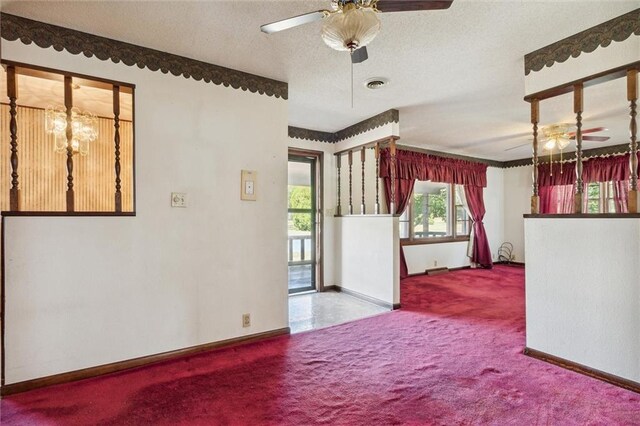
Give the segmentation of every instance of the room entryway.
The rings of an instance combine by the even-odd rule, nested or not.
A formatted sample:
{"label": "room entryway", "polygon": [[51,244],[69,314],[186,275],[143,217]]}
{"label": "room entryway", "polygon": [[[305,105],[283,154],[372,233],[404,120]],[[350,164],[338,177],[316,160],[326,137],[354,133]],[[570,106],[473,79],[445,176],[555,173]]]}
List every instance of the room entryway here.
{"label": "room entryway", "polygon": [[314,154],[294,153],[290,152],[288,164],[288,289],[290,294],[318,290],[318,236],[320,228],[318,209],[319,204],[317,188],[319,180],[317,175],[318,171],[319,156]]}
{"label": "room entryway", "polygon": [[389,309],[341,292],[330,291],[298,294],[289,298],[289,323],[291,334],[318,329],[349,322],[379,314],[389,312]]}

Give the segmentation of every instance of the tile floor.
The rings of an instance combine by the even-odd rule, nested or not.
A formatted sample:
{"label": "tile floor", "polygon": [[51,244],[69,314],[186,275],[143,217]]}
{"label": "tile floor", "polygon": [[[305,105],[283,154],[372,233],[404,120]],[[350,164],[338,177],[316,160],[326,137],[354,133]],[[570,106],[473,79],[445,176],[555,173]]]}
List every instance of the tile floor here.
{"label": "tile floor", "polygon": [[289,322],[291,333],[295,333],[327,327],[387,312],[390,310],[374,304],[343,293],[329,291],[328,292],[291,295],[289,299]]}

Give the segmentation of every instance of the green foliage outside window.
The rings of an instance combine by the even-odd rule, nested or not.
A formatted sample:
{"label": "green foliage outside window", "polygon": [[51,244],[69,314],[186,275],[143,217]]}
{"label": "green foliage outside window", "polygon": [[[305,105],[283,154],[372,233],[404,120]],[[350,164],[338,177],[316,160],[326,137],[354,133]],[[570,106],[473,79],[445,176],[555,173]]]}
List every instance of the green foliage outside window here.
{"label": "green foliage outside window", "polygon": [[590,183],[587,187],[587,194],[588,202],[587,206],[588,210],[588,213],[600,213],[600,183]]}
{"label": "green foliage outside window", "polygon": [[[311,188],[308,186],[293,186],[289,193],[289,207],[293,209],[307,209],[311,210],[312,205],[311,202]],[[300,231],[311,231],[312,227],[311,218],[312,215],[308,213],[292,213],[291,215],[294,229]]]}
{"label": "green foliage outside window", "polygon": [[437,194],[415,194],[413,201],[414,205],[413,210],[414,214],[413,223],[414,227],[424,222],[423,221],[424,210],[423,205],[428,196],[428,203],[429,223],[433,224],[434,219],[439,218],[446,222],[447,218],[447,188],[441,188]]}

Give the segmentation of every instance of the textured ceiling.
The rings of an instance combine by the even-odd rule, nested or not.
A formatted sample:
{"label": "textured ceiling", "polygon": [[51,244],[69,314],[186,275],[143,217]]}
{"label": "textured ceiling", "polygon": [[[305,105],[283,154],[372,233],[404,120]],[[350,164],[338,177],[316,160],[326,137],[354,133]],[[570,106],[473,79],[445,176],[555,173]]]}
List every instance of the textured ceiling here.
{"label": "textured ceiling", "polygon": [[[272,35],[260,33],[259,25],[283,18],[328,7],[328,1],[128,1],[81,2],[73,1],[19,1],[3,0],[2,11],[193,58],[289,82],[289,123],[294,126],[333,132],[391,108],[400,109],[402,144],[501,160],[525,157],[530,151],[528,147],[504,150],[525,143],[530,131],[528,105],[522,100],[524,93],[523,54],[640,7],[640,1],[537,1],[521,0],[507,1],[455,0],[450,10],[440,11],[382,14],[383,29],[369,47],[369,61],[355,66],[355,108],[350,107],[350,66],[347,54],[334,51],[325,46],[319,35],[321,24],[315,23]],[[624,97],[616,105],[608,101],[614,96],[604,94],[600,103],[585,111],[585,126],[596,125],[589,121],[589,114],[606,120],[612,136],[610,143],[623,143],[625,134],[624,118],[610,119],[627,113]],[[387,77],[392,82],[385,89],[374,92],[363,88],[362,81],[375,76]],[[553,120],[571,120],[570,103],[567,111],[554,113]]]}
{"label": "textured ceiling", "polygon": [[[23,106],[44,109],[51,106],[63,108],[64,102],[64,82],[30,76],[18,75],[18,93],[17,106]],[[73,93],[73,105],[82,111],[91,113],[100,117],[113,118],[113,95],[111,91],[87,86],[75,85]],[[132,95],[125,93],[120,93],[120,120],[132,120]],[[6,93],[6,71],[0,67],[0,93]]]}

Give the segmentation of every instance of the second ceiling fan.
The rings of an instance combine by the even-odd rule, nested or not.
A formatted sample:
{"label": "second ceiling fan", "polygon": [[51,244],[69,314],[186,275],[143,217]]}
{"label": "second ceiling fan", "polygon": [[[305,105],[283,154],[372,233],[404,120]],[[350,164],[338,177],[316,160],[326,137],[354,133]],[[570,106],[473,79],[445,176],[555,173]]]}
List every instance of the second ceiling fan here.
{"label": "second ceiling fan", "polygon": [[324,20],[322,31],[322,38],[328,46],[336,50],[350,52],[352,63],[360,63],[369,58],[366,47],[376,36],[382,27],[377,13],[401,12],[446,9],[450,7],[453,0],[332,0],[330,10],[321,10],[312,12],[267,24],[261,26],[261,31],[270,34],[320,20]]}

